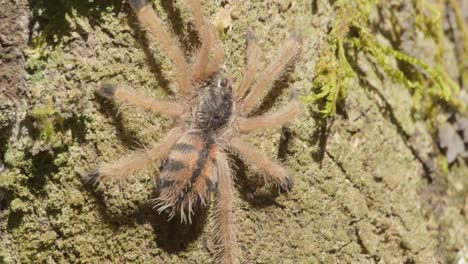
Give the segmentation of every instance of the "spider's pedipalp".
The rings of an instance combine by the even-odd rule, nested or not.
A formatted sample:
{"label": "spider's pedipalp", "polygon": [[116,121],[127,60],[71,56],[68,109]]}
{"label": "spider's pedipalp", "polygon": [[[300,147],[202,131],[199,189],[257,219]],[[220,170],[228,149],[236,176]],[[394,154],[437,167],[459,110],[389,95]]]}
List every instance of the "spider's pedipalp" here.
{"label": "spider's pedipalp", "polygon": [[300,50],[302,44],[302,40],[301,36],[297,33],[292,33],[289,39],[277,58],[262,74],[260,78],[256,84],[252,88],[250,92],[245,99],[243,108],[245,113],[249,113],[253,109],[272,83],[279,78],[279,77],[290,63],[298,54]]}
{"label": "spider's pedipalp", "polygon": [[261,51],[260,47],[258,43],[258,38],[253,30],[249,29],[246,34],[247,38],[247,61],[243,73],[243,78],[239,86],[236,90],[236,98],[240,99],[244,97],[246,92],[253,82],[256,74],[258,70],[260,63],[260,59]]}
{"label": "spider's pedipalp", "polygon": [[238,123],[239,131],[242,133],[248,133],[255,130],[259,129],[272,128],[278,128],[289,122],[293,120],[299,115],[300,111],[300,106],[297,93],[294,89],[290,96],[290,100],[287,105],[277,112],[270,115],[261,116],[249,118],[239,118]]}
{"label": "spider's pedipalp", "polygon": [[233,264],[238,263],[239,251],[235,231],[233,209],[233,182],[232,175],[228,160],[223,152],[219,151],[217,154],[216,162],[216,166],[218,181],[217,196],[215,208],[215,220],[216,222],[214,226],[216,245],[216,263],[220,263]]}
{"label": "spider's pedipalp", "polygon": [[260,153],[253,147],[243,141],[238,137],[233,137],[228,143],[228,147],[240,156],[244,161],[253,165],[261,172],[266,182],[269,183],[271,182],[276,184],[286,191],[290,191],[293,186],[293,180],[288,171],[278,164],[270,159],[266,156]]}
{"label": "spider's pedipalp", "polygon": [[177,140],[183,135],[184,129],[180,127],[175,127],[166,134],[166,136],[161,139],[159,143],[149,149],[138,151],[130,156],[124,157],[113,163],[105,163],[100,165],[98,169],[84,176],[83,179],[92,183],[94,183],[112,180],[118,180],[128,178],[134,175],[138,172],[148,167],[154,163],[165,158],[169,155],[170,150]]}
{"label": "spider's pedipalp", "polygon": [[176,102],[159,100],[152,99],[148,99],[148,96],[140,94],[134,90],[119,88],[111,84],[103,84],[97,91],[98,94],[103,97],[109,99],[114,100],[118,102],[127,103],[142,109],[149,110],[158,113],[168,115],[174,117],[178,117],[182,115],[184,111],[184,108],[182,104]]}
{"label": "spider's pedipalp", "polygon": [[129,0],[130,4],[137,16],[140,23],[148,32],[152,34],[154,38],[160,45],[160,46],[170,59],[174,62],[176,70],[176,79],[179,86],[179,92],[183,95],[188,95],[190,91],[190,82],[189,67],[183,53],[178,44],[171,36],[161,20],[156,14],[153,8],[144,0]]}

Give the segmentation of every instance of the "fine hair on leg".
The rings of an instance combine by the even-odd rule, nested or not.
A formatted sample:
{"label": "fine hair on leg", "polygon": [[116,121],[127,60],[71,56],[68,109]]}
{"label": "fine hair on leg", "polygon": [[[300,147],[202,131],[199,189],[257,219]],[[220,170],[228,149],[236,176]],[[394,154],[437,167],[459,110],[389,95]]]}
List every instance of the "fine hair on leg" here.
{"label": "fine hair on leg", "polygon": [[239,155],[240,158],[246,162],[256,167],[257,170],[263,175],[264,179],[267,183],[272,183],[276,184],[286,191],[288,191],[292,188],[293,184],[292,178],[287,170],[278,164],[259,152],[253,147],[246,143],[238,137],[233,137],[228,143],[228,147],[234,152]]}
{"label": "fine hair on leg", "polygon": [[[187,3],[191,9],[194,15],[194,22],[196,29],[198,32],[201,45],[194,57],[194,61],[192,64],[192,80],[203,80],[218,72],[224,59],[224,51],[222,47],[218,32],[213,25],[205,21],[201,5],[199,0],[188,0]],[[213,54],[210,59],[211,52]]]}
{"label": "fine hair on leg", "polygon": [[205,72],[205,76],[210,76],[219,71],[223,62],[224,58],[224,50],[218,33],[214,26],[210,24],[207,24],[210,30],[212,38],[212,53],[213,55],[207,67]]}
{"label": "fine hair on leg", "polygon": [[[193,14],[194,18],[194,23],[197,31],[200,32],[203,28],[205,25],[205,21],[203,13],[201,4],[199,0],[186,0],[187,4],[190,8]],[[203,38],[201,42],[203,43]]]}
{"label": "fine hair on leg", "polygon": [[192,63],[192,80],[202,80],[207,77],[205,73],[207,66],[209,63],[210,52],[212,48],[213,43],[212,42],[213,37],[210,30],[210,25],[205,21],[203,13],[201,4],[199,0],[188,0],[187,4],[192,11],[194,18],[194,22],[195,28],[198,33],[201,45],[200,47],[194,56],[194,59]]}
{"label": "fine hair on leg", "polygon": [[264,71],[259,79],[249,92],[245,99],[243,108],[246,113],[249,113],[256,105],[259,101],[259,99],[263,97],[269,87],[273,82],[279,78],[286,68],[291,62],[298,54],[300,50],[302,43],[302,39],[297,33],[293,33],[274,62]]}
{"label": "fine hair on leg", "polygon": [[216,259],[216,263],[231,264],[240,263],[238,262],[239,252],[235,231],[233,209],[233,184],[232,173],[226,156],[221,150],[217,154],[216,163],[218,182],[215,205],[215,210],[214,215],[215,221],[214,228],[216,247],[215,257]]}
{"label": "fine hair on leg", "polygon": [[158,161],[165,159],[169,154],[172,147],[183,134],[184,133],[184,129],[180,127],[175,127],[168,132],[158,143],[148,149],[138,151],[111,163],[107,163],[101,164],[97,170],[88,174],[86,177],[88,181],[95,183],[108,181],[121,180],[129,178]]}
{"label": "fine hair on leg", "polygon": [[163,22],[156,14],[153,8],[143,0],[130,0],[130,4],[137,16],[139,21],[143,28],[147,30],[159,44],[162,49],[173,62],[174,62],[176,71],[176,80],[179,86],[179,92],[184,96],[188,95],[190,91],[190,85],[189,67],[183,53],[178,44],[172,37],[166,28]]}
{"label": "fine hair on leg", "polygon": [[259,45],[257,36],[253,30],[249,29],[246,34],[247,44],[246,64],[244,68],[243,74],[243,78],[239,86],[236,90],[236,98],[240,99],[244,97],[248,89],[253,82],[256,74],[258,70],[260,63],[261,50]]}
{"label": "fine hair on leg", "polygon": [[274,128],[278,128],[289,122],[293,120],[299,115],[300,111],[300,106],[297,94],[295,90],[293,90],[290,96],[290,100],[287,105],[278,111],[272,114],[268,115],[260,116],[249,118],[239,118],[238,123],[239,131],[242,133],[248,133],[255,130],[259,129]]}
{"label": "fine hair on leg", "polygon": [[148,96],[141,94],[134,90],[121,88],[115,86],[111,84],[103,84],[97,91],[98,94],[103,97],[121,103],[126,103],[145,110],[149,110],[153,112],[167,115],[173,117],[178,117],[182,115],[184,111],[184,106],[177,102],[168,101],[152,99],[148,99]]}
{"label": "fine hair on leg", "polygon": [[191,66],[192,68],[192,80],[196,82],[202,80],[206,79],[206,70],[209,63],[210,56],[210,52],[212,47],[212,35],[209,28],[208,24],[200,29],[199,33],[200,37],[200,41],[202,41],[201,45],[199,49],[194,56],[194,59]]}

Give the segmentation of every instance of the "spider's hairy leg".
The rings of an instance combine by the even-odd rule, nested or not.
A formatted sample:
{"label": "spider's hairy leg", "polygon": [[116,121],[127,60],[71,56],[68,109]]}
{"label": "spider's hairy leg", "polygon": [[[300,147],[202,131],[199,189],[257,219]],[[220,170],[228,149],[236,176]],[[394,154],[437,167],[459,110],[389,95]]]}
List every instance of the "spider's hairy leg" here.
{"label": "spider's hairy leg", "polygon": [[296,118],[300,112],[300,106],[296,89],[292,90],[290,96],[290,100],[287,105],[277,112],[270,115],[267,115],[249,118],[239,118],[238,123],[239,131],[242,133],[248,133],[255,130],[259,129],[270,128],[278,128],[289,122],[290,122]]}
{"label": "spider's hairy leg", "polygon": [[224,58],[224,50],[221,43],[217,30],[215,30],[214,26],[211,25],[209,26],[212,38],[212,47],[213,45],[212,51],[213,55],[205,71],[205,76],[210,76],[215,73],[219,71],[223,62]]}
{"label": "spider's hairy leg", "polygon": [[234,227],[234,222],[235,220],[232,212],[233,208],[233,186],[232,175],[229,163],[224,153],[220,152],[217,153],[216,166],[218,179],[217,198],[215,208],[215,238],[217,247],[216,254],[216,263],[230,264],[239,263],[238,258],[239,253]]}
{"label": "spider's hairy leg", "polygon": [[206,74],[206,69],[209,62],[210,53],[212,46],[212,35],[209,29],[209,25],[205,25],[198,31],[200,36],[201,46],[194,56],[193,61],[191,65],[192,71],[191,79],[196,81],[199,80],[203,80],[208,77]]}
{"label": "spider's hairy leg", "polygon": [[207,77],[205,73],[206,68],[209,63],[210,51],[213,45],[213,37],[211,31],[210,25],[206,22],[203,13],[201,4],[199,0],[188,0],[187,4],[193,12],[194,18],[194,24],[197,32],[198,32],[201,45],[198,51],[194,56],[194,60],[192,63],[192,79],[197,80],[202,80]]}
{"label": "spider's hairy leg", "polygon": [[178,44],[171,36],[161,19],[156,14],[153,8],[144,0],[129,0],[130,5],[136,14],[140,23],[148,32],[152,34],[155,40],[159,42],[160,46],[170,59],[175,63],[176,73],[176,79],[179,86],[179,90],[182,95],[187,95],[189,92],[190,84],[189,71],[189,67],[183,53]]}
{"label": "spider's hairy leg", "polygon": [[84,176],[84,180],[94,184],[101,182],[112,180],[119,180],[128,178],[134,175],[138,172],[150,166],[155,162],[166,158],[169,154],[172,147],[175,143],[184,133],[184,129],[180,127],[176,127],[171,130],[161,139],[159,143],[148,149],[139,151],[112,163],[105,163],[100,165],[98,169]]}
{"label": "spider's hairy leg", "polygon": [[193,13],[194,17],[194,23],[197,31],[200,32],[205,25],[205,21],[203,13],[201,4],[199,0],[188,0],[187,3],[188,7],[189,6]]}
{"label": "spider's hairy leg", "polygon": [[253,30],[249,29],[247,32],[247,61],[243,73],[243,78],[239,86],[235,92],[236,98],[240,99],[244,97],[247,90],[251,85],[257,72],[259,67],[260,61],[261,50],[258,43],[258,38]]}
{"label": "spider's hairy leg", "polygon": [[[218,33],[213,25],[209,23],[207,23],[204,17],[201,4],[199,0],[188,0],[187,4],[193,12],[194,18],[194,24],[199,36],[201,46],[195,55],[192,64],[192,80],[204,80],[219,70],[221,64],[224,58],[224,52],[222,48]],[[213,48],[213,57],[210,61],[210,53]]]}
{"label": "spider's hairy leg", "polygon": [[104,84],[96,91],[99,95],[105,98],[114,100],[118,102],[127,103],[142,109],[149,110],[154,112],[168,115],[174,117],[178,117],[182,115],[184,111],[184,107],[181,103],[161,100],[148,99],[148,95],[143,95],[133,90],[121,88],[115,86],[111,84]]}
{"label": "spider's hairy leg", "polygon": [[271,160],[266,156],[258,152],[255,148],[241,140],[239,137],[233,137],[228,143],[229,148],[239,155],[244,161],[253,165],[262,173],[266,182],[272,182],[276,184],[286,191],[290,191],[293,186],[293,180],[287,170],[275,162]]}
{"label": "spider's hairy leg", "polygon": [[297,33],[292,33],[291,36],[277,58],[267,69],[261,76],[257,83],[253,86],[250,92],[246,97],[244,101],[244,106],[243,108],[246,113],[248,113],[255,107],[259,100],[264,94],[272,83],[279,78],[279,77],[290,63],[298,54],[300,50],[302,43],[302,37]]}

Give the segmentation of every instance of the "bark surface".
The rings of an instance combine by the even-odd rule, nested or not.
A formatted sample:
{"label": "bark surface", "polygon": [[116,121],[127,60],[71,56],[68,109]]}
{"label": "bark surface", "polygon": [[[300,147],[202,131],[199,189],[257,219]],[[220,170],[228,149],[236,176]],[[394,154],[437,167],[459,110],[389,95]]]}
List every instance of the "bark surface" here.
{"label": "bark surface", "polygon": [[[156,213],[149,202],[154,196],[154,177],[159,174],[158,164],[125,184],[105,184],[98,190],[83,184],[80,176],[101,162],[113,160],[160,139],[172,124],[170,119],[104,101],[97,97],[94,90],[103,82],[117,83],[160,98],[172,98],[175,86],[174,67],[140,29],[127,3],[117,0],[102,1],[62,0],[0,0],[0,186],[0,263],[210,263],[214,256],[211,209],[201,212],[192,225],[180,224]],[[261,176],[236,159],[235,218],[242,263],[453,263],[468,256],[468,170],[462,158],[445,173],[440,172],[437,158],[440,153],[432,133],[413,111],[414,103],[409,88],[393,81],[376,64],[374,58],[358,51],[351,66],[360,74],[350,82],[347,95],[335,117],[324,121],[319,113],[317,103],[302,104],[302,117],[286,128],[255,133],[245,139],[269,156],[280,159],[295,177],[295,187],[286,196],[263,184]],[[319,54],[324,48],[329,30],[337,18],[331,1],[249,1],[243,2],[202,0],[205,15],[219,27],[226,54],[226,72],[240,81],[245,57],[247,27],[256,30],[264,56],[261,69],[273,60],[291,31],[298,30],[304,36],[304,48],[296,66],[277,83],[256,112],[260,114],[280,108],[288,100],[288,87],[295,88],[303,95],[310,94]],[[182,1],[153,1],[156,11],[178,39],[187,54],[192,54],[198,44],[190,14]],[[393,16],[410,20],[415,17],[413,8],[400,8],[402,0],[373,10],[372,21],[376,37],[383,43],[392,43],[394,30]],[[403,37],[398,47],[413,56],[433,64],[436,53],[434,40],[417,34]],[[447,37],[445,54],[449,72],[454,79],[460,78],[456,41]]]}

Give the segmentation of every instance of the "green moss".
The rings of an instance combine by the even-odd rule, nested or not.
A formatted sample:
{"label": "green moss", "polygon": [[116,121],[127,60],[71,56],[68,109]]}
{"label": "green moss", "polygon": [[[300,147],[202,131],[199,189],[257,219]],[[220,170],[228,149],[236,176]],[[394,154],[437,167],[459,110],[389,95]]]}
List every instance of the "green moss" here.
{"label": "green moss", "polygon": [[[321,51],[317,64],[317,68],[312,90],[314,93],[308,96],[303,97],[303,102],[310,102],[325,99],[325,105],[321,112],[326,116],[333,116],[336,111],[336,104],[345,97],[347,89],[349,85],[349,79],[354,76],[352,69],[345,54],[344,42],[345,38],[349,31],[350,25],[356,20],[361,20],[366,14],[363,9],[361,13],[352,11],[357,7],[350,1],[338,1],[335,3],[338,18],[335,22],[332,30],[328,36],[326,49]],[[352,16],[349,14],[355,14]]]}
{"label": "green moss", "polygon": [[57,112],[51,101],[45,106],[33,108],[29,113],[29,114],[35,121],[39,130],[39,138],[46,143],[53,143],[53,145],[59,144],[58,140],[56,133],[57,127],[63,127],[63,119]]}
{"label": "green moss", "polygon": [[442,24],[443,23],[441,14],[444,13],[445,9],[443,1],[435,1],[431,3],[425,0],[413,0],[416,15],[415,18],[415,26],[420,30],[427,36],[434,40],[437,45],[437,51],[435,54],[435,59],[438,64],[443,65],[443,57],[445,52],[444,37],[444,33],[443,29]]}
{"label": "green moss", "polygon": [[[309,102],[325,99],[326,102],[324,108],[320,111],[326,116],[333,116],[336,111],[336,103],[344,98],[348,87],[348,83],[353,74],[352,70],[344,54],[343,44],[341,38],[337,38],[336,43],[332,43],[327,51],[321,51],[323,52],[317,63],[317,72],[313,84],[320,91],[316,94],[303,97],[303,101],[308,103]],[[337,58],[335,52],[339,54]]]}
{"label": "green moss", "polygon": [[[366,51],[372,55],[387,74],[390,77],[396,81],[403,84],[410,89],[418,91],[422,96],[431,98],[431,102],[436,102],[440,99],[443,100],[453,108],[460,112],[466,111],[466,107],[458,98],[458,94],[460,90],[459,86],[452,80],[441,66],[431,67],[422,60],[412,57],[402,52],[380,44],[376,40],[366,29],[361,27],[360,30],[360,38],[355,38],[350,41],[357,48]],[[389,61],[389,58],[396,59],[407,63],[420,70],[420,73],[426,72],[428,76],[422,79],[411,80],[400,70],[392,66]],[[431,80],[434,84],[430,84]]]}
{"label": "green moss", "polygon": [[28,62],[27,60],[28,66],[28,71],[29,69],[31,75],[30,79],[32,84],[36,83],[44,78],[44,74],[43,72],[47,65],[47,60],[44,59],[40,54],[36,52],[32,53],[31,51],[26,51],[29,57]]}
{"label": "green moss", "polygon": [[20,199],[13,199],[10,204],[10,208],[12,212],[28,212],[29,210],[29,209],[26,203]]}
{"label": "green moss", "polygon": [[456,43],[462,46],[460,50],[461,54],[459,54],[459,62],[461,63],[460,67],[461,71],[462,80],[464,84],[468,84],[468,27],[464,19],[461,5],[460,1],[448,0],[448,4],[455,14],[456,22],[459,29],[462,34],[462,43]]}
{"label": "green moss", "polygon": [[[403,84],[409,89],[419,94],[418,99],[427,98],[431,103],[429,108],[421,109],[419,102],[415,102],[417,108],[425,113],[429,119],[435,118],[430,110],[441,100],[457,111],[466,112],[466,106],[458,99],[459,87],[449,76],[442,65],[444,49],[442,23],[438,9],[430,4],[423,0],[415,0],[416,14],[415,24],[426,33],[434,38],[438,46],[436,59],[439,63],[437,67],[432,67],[422,60],[411,56],[403,52],[381,44],[376,39],[369,31],[369,17],[373,9],[380,7],[381,3],[377,1],[361,1],[336,1],[335,6],[337,18],[327,39],[328,44],[326,49],[321,52],[317,65],[317,71],[311,94],[302,98],[306,102],[316,101],[322,99],[326,101],[321,111],[326,116],[333,116],[336,111],[336,105],[344,98],[349,85],[349,79],[356,75],[349,63],[357,66],[357,56],[348,51],[352,49],[363,51],[375,59],[377,63],[391,79],[399,83]],[[409,78],[406,73],[391,63],[395,59],[410,65],[419,72],[418,78]],[[425,8],[430,11],[431,15],[426,15]],[[400,34],[397,26],[395,31]]]}
{"label": "green moss", "polygon": [[4,158],[6,163],[14,167],[23,167],[25,162],[25,156],[24,152],[16,150],[17,151],[13,150],[11,146],[6,146],[8,147],[6,148],[10,150],[5,153],[5,157]]}

